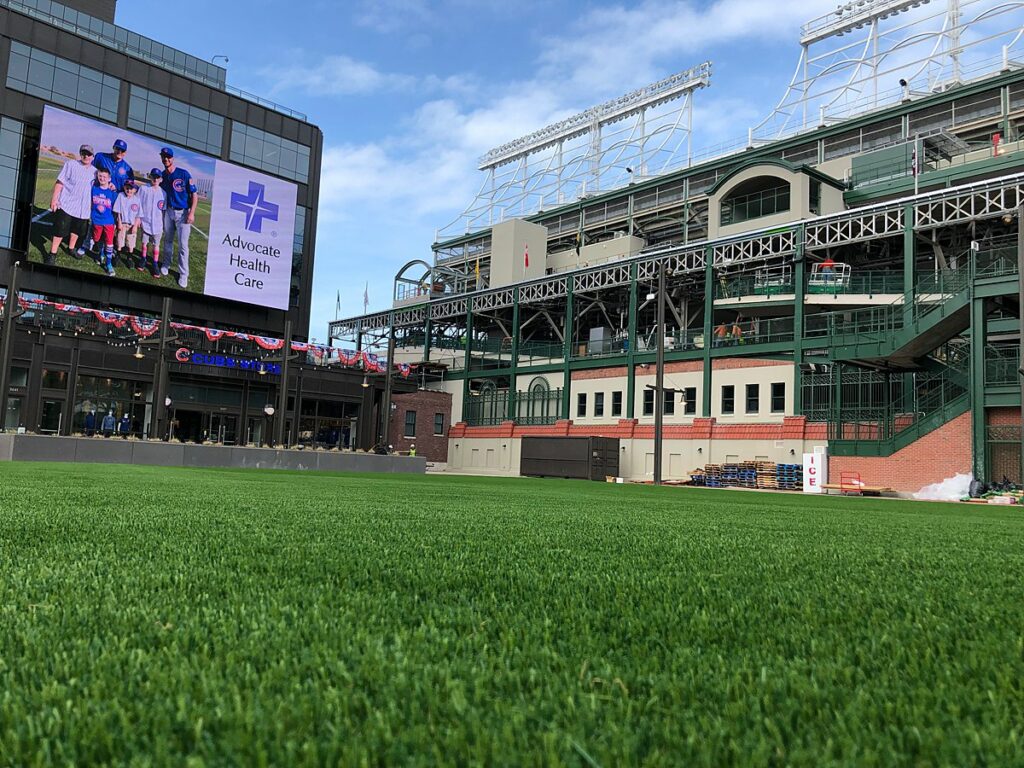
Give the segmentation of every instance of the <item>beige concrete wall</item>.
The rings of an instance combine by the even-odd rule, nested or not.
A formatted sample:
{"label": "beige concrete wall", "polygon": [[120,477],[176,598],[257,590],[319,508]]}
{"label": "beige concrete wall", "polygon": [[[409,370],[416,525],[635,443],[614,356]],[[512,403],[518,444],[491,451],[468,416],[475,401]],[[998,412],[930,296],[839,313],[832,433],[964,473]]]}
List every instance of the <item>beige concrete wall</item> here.
{"label": "beige concrete wall", "polygon": [[[793,414],[794,369],[791,363],[780,361],[778,365],[720,370],[712,372],[712,416],[718,418],[719,423],[770,423],[781,422],[784,416]],[[622,419],[628,411],[625,401],[627,385],[626,375],[615,377],[574,380],[571,384],[572,391],[570,417],[577,424],[613,424],[621,417],[611,415],[612,393],[620,390],[623,394]],[[703,373],[699,371],[665,374],[665,386],[674,389],[696,388],[697,414],[685,415],[681,395],[676,398],[674,414],[665,416],[665,424],[687,424],[700,414],[703,392]],[[643,416],[643,394],[646,387],[655,384],[654,366],[644,369],[638,369],[635,382],[634,416],[643,424],[653,424],[654,416]],[[786,389],[785,412],[771,413],[771,383],[784,382]],[[735,387],[735,414],[727,415],[721,413],[721,386],[730,385]],[[753,413],[746,413],[745,385],[749,383],[759,385],[759,410]],[[599,392],[604,393],[604,417],[594,417],[595,395]],[[587,393],[586,415],[578,415],[578,393]]]}
{"label": "beige concrete wall", "polygon": [[[547,261],[547,228],[521,219],[512,219],[496,225],[492,228],[492,243],[489,287],[494,288],[543,277],[546,273]],[[524,249],[528,247],[530,267],[524,268]]]}
{"label": "beige concrete wall", "polygon": [[554,272],[558,272],[590,266],[594,266],[632,256],[638,253],[646,244],[644,240],[634,236],[625,235],[590,245],[583,246],[577,255],[575,248],[549,254],[547,266]]}
{"label": "beige concrete wall", "polygon": [[[709,198],[708,223],[710,239],[740,234],[756,229],[785,224],[808,217],[809,179],[805,174],[791,172],[777,166],[769,165],[755,165],[740,171]],[[737,186],[752,179],[766,176],[776,178],[790,183],[790,210],[780,213],[725,226],[721,225],[721,203],[731,192]]]}
{"label": "beige concrete wall", "polygon": [[[688,478],[691,471],[706,464],[762,460],[780,463],[802,463],[803,452],[809,453],[826,443],[819,441],[789,440],[677,440],[665,439],[664,444],[663,478],[669,480],[683,480]],[[518,476],[521,456],[521,438],[451,438],[449,442],[449,470],[496,476]],[[630,480],[651,480],[653,476],[654,439],[620,439],[620,476]]]}

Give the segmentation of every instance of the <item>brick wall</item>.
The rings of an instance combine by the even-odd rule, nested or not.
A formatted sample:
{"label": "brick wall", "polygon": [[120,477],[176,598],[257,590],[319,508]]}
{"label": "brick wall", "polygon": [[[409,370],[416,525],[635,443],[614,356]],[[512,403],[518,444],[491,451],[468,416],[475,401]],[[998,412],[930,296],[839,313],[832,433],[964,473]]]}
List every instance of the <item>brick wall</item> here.
{"label": "brick wall", "polygon": [[[407,452],[414,443],[417,456],[422,456],[433,462],[448,462],[448,441],[447,434],[451,425],[452,393],[427,390],[420,390],[412,393],[394,395],[392,399],[393,406],[389,427],[389,443],[393,446],[395,451]],[[415,436],[405,437],[406,413],[411,411],[416,412]],[[438,412],[444,416],[442,434],[435,436],[435,416]]]}
{"label": "brick wall", "polygon": [[912,444],[890,456],[884,457],[829,457],[829,483],[839,483],[842,472],[859,472],[861,481],[866,485],[888,487],[898,491],[916,492],[925,486],[959,474],[971,472],[972,464],[971,414],[967,412],[926,435]]}

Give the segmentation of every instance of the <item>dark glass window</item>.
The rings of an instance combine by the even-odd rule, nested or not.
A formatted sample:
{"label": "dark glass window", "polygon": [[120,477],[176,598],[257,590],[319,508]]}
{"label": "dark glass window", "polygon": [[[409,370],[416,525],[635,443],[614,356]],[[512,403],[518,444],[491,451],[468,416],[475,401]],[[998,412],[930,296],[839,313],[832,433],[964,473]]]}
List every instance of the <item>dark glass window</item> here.
{"label": "dark glass window", "polygon": [[664,415],[674,415],[675,400],[674,399],[675,393],[670,390],[663,390],[663,397],[664,407],[663,411]]}
{"label": "dark glass window", "polygon": [[223,117],[132,84],[130,92],[128,126],[181,145],[194,148],[215,156],[221,156],[224,122]]}
{"label": "dark glass window", "polygon": [[604,413],[604,393],[595,393],[594,406],[594,417],[603,417]]}
{"label": "dark glass window", "polygon": [[19,122],[3,116],[0,120],[0,247],[11,248],[14,225],[14,216],[18,194],[18,180],[21,163],[23,142],[23,125]]}
{"label": "dark glass window", "polygon": [[643,401],[642,414],[645,416],[653,415],[654,411],[654,389],[644,389],[643,394]]}
{"label": "dark glass window", "polygon": [[59,370],[54,370],[42,369],[41,387],[49,389],[66,389],[67,383],[67,371]]}
{"label": "dark glass window", "polygon": [[46,100],[110,122],[116,122],[121,82],[116,78],[16,41],[11,41],[7,83],[8,88],[42,98]]}
{"label": "dark glass window", "polygon": [[415,437],[416,431],[416,411],[408,410],[405,413],[404,436],[407,437]]}
{"label": "dark glass window", "polygon": [[234,161],[303,183],[307,183],[310,163],[310,147],[301,144],[238,122],[232,122],[230,159]]}
{"label": "dark glass window", "polygon": [[612,391],[611,412],[611,417],[620,417],[622,414],[622,391]]}
{"label": "dark glass window", "polygon": [[444,419],[445,418],[443,413],[435,413],[434,420],[434,435],[444,435]]}
{"label": "dark glass window", "polygon": [[755,414],[759,412],[759,384],[746,384],[746,413],[750,414],[753,413]]}
{"label": "dark glass window", "polygon": [[732,385],[724,385],[721,389],[721,412],[724,414],[733,414],[735,411],[735,387]]}
{"label": "dark glass window", "polygon": [[777,382],[771,384],[771,409],[772,413],[783,413],[785,410],[785,382]]}
{"label": "dark glass window", "polygon": [[683,390],[684,414],[687,415],[694,415],[696,412],[696,387],[688,387]]}
{"label": "dark glass window", "polygon": [[578,393],[577,400],[577,417],[586,417],[587,413],[587,393]]}

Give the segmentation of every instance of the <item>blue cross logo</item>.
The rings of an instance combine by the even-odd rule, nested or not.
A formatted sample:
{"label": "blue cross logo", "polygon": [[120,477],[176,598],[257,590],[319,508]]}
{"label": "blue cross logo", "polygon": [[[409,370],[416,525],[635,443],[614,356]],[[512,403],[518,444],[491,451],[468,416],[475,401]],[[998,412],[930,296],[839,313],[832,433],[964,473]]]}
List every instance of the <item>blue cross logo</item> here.
{"label": "blue cross logo", "polygon": [[265,198],[265,186],[253,181],[249,181],[248,195],[232,192],[231,197],[230,208],[245,214],[245,228],[249,231],[261,233],[264,219],[277,222],[279,213],[279,205],[268,202]]}

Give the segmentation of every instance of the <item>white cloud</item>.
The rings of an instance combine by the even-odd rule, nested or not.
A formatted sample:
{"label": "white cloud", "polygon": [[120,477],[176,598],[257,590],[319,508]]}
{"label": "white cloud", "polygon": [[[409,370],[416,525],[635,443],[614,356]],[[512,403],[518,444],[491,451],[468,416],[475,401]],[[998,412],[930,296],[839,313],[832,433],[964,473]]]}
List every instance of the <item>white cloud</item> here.
{"label": "white cloud", "polygon": [[264,71],[261,75],[271,82],[270,93],[274,95],[284,92],[298,90],[317,95],[351,95],[371,93],[376,91],[408,89],[416,85],[416,78],[400,74],[382,72],[370,64],[343,55],[329,56],[313,67],[298,64],[278,66]]}
{"label": "white cloud", "polygon": [[[834,0],[809,0],[805,2],[765,2],[761,0],[719,0],[708,5],[651,0],[635,6],[604,7],[585,13],[560,36],[547,38],[530,74],[518,81],[486,84],[473,77],[420,78],[425,93],[389,135],[364,144],[332,145],[328,135],[321,177],[320,223],[333,233],[341,229],[351,233],[344,246],[355,253],[375,249],[373,258],[338,254],[337,258],[323,259],[328,241],[319,238],[318,279],[332,286],[332,263],[347,265],[334,276],[333,284],[352,282],[349,293],[361,297],[364,279],[371,281],[371,309],[386,306],[393,274],[404,262],[417,257],[430,261],[430,239],[435,229],[452,221],[474,198],[485,177],[476,168],[478,158],[487,150],[586,108],[704,60],[711,45],[733,44],[750,39],[792,39],[794,64],[798,53],[796,36],[800,23],[834,7]],[[765,116],[740,95],[726,91],[718,96],[713,88],[696,97],[694,121],[705,144],[745,136],[746,128]],[[346,300],[345,316],[362,310],[361,301]],[[395,0],[373,4],[377,10],[396,7]],[[410,1],[413,15],[422,4]]]}

